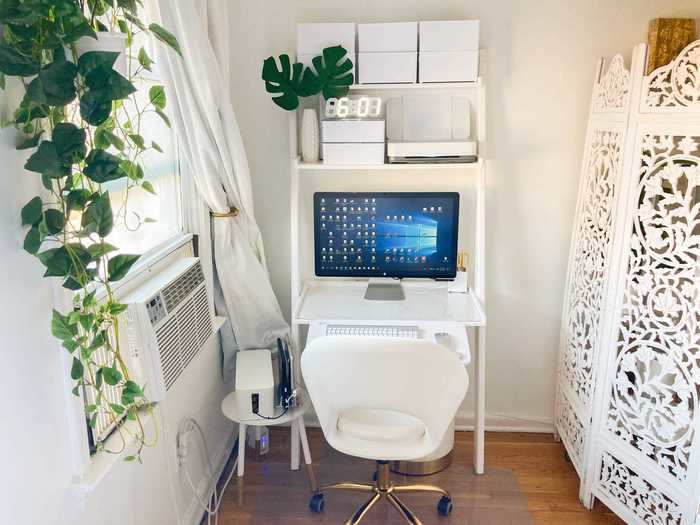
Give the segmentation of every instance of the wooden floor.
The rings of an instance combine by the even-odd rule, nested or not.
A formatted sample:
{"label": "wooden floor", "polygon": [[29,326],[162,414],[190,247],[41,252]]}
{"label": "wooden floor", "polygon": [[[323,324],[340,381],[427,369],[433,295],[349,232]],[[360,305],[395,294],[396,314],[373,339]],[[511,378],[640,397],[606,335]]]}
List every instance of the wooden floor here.
{"label": "wooden floor", "polygon": [[[526,501],[518,503],[524,511],[525,504],[534,524],[541,525],[592,525],[609,524],[616,525],[624,523],[615,516],[599,501],[591,513],[581,505],[578,499],[578,479],[573,467],[565,458],[563,446],[547,434],[505,433],[488,433],[486,440],[486,469],[492,468],[492,472],[505,472],[518,483],[516,489]],[[271,451],[266,455],[255,460],[253,452],[246,457],[246,465],[253,464],[257,461],[280,465],[289,461],[289,438],[288,429],[276,427],[271,429]],[[239,508],[235,502],[235,479],[226,494],[225,503],[222,507],[220,523],[227,525],[248,524],[256,525],[260,520],[248,511]],[[472,467],[472,434],[468,432],[456,432],[454,463]],[[307,429],[313,461],[328,454],[328,447],[319,429]],[[260,485],[254,480],[246,479],[245,492],[258,499],[265,498],[266,493],[272,497],[273,488]],[[319,523],[312,517],[293,520],[294,524]],[[465,479],[470,471],[465,468]]]}

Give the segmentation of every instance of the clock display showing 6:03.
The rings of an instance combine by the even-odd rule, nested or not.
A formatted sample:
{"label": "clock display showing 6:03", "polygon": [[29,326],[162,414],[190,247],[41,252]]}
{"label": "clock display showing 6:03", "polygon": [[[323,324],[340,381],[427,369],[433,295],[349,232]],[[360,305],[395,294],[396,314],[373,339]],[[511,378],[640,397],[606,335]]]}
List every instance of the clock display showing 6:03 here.
{"label": "clock display showing 6:03", "polygon": [[371,97],[363,96],[361,97],[353,97],[331,98],[327,99],[325,106],[324,114],[325,118],[333,118],[337,119],[352,118],[358,119],[367,118],[377,118],[381,116],[382,100],[380,97]]}

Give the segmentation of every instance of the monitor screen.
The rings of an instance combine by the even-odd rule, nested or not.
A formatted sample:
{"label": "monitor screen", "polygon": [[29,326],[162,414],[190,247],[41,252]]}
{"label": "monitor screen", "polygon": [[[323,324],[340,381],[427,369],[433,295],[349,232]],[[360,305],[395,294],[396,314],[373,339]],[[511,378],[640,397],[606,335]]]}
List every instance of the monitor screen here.
{"label": "monitor screen", "polygon": [[316,276],[455,278],[456,271],[459,207],[459,193],[371,193],[314,193],[315,270]]}

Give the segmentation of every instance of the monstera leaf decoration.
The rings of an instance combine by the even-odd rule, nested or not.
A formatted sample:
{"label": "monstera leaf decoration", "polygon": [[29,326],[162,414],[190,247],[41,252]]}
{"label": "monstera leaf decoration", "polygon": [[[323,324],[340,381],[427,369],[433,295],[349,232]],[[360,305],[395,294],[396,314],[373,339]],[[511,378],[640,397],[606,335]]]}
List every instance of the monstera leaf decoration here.
{"label": "monstera leaf decoration", "polygon": [[341,46],[332,46],[324,49],[322,55],[315,57],[312,61],[314,68],[305,67],[300,63],[292,64],[288,55],[284,54],[279,56],[279,67],[274,57],[269,57],[264,61],[262,71],[262,78],[265,82],[266,91],[274,95],[272,99],[274,103],[286,110],[295,110],[299,105],[299,98],[311,96],[321,93],[327,98],[345,96],[354,81],[354,77],[351,72],[353,65],[351,60],[347,56],[347,51]]}

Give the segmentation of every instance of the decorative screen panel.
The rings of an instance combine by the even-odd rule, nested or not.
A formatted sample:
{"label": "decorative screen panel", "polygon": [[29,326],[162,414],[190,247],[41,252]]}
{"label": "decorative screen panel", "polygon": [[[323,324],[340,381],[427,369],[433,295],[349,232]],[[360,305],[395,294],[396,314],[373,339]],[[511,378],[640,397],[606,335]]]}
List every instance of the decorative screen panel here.
{"label": "decorative screen panel", "polygon": [[700,40],[692,43],[683,50],[673,62],[666,66],[657,69],[648,77],[644,79],[644,91],[641,102],[642,112],[675,112],[700,111],[700,71],[697,67],[700,63]]}

